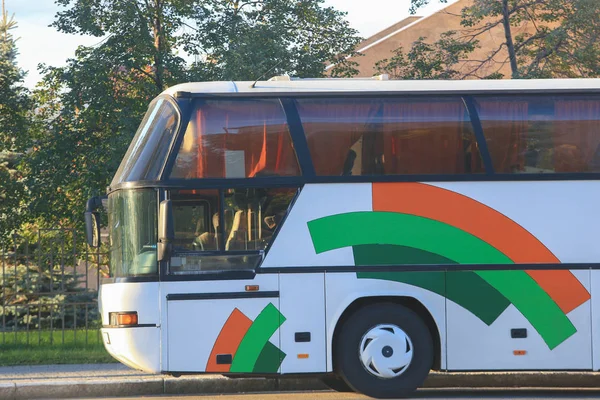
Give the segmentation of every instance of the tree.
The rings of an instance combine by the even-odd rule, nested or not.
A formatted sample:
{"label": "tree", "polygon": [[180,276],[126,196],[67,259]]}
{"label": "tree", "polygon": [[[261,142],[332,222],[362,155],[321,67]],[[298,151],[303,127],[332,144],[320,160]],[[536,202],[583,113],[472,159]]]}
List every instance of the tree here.
{"label": "tree", "polygon": [[420,37],[412,46],[409,52],[405,54],[404,49],[400,47],[394,51],[394,56],[389,59],[384,59],[376,63],[375,67],[378,74],[387,74],[393,79],[455,79],[463,76],[460,71],[456,69],[457,64],[469,55],[479,43],[476,41],[464,42],[457,39],[455,31],[450,31],[443,34],[439,40],[432,44],[425,43],[425,37]]}
{"label": "tree", "polygon": [[16,64],[17,49],[16,42],[11,33],[16,26],[14,19],[7,14],[3,0],[0,24],[0,241],[5,240],[12,231],[19,225],[23,213],[24,199],[26,192],[18,166],[22,154],[28,146],[29,113],[30,102],[27,90],[21,85],[25,73]]}
{"label": "tree", "polygon": [[215,75],[218,79],[229,80],[255,80],[272,67],[272,74],[288,73],[300,77],[324,77],[324,63],[329,62],[335,65],[331,74],[335,76],[351,76],[357,73],[353,63],[347,60],[346,56],[355,55],[354,49],[360,41],[356,30],[352,29],[344,18],[345,14],[330,7],[322,7],[323,0],[306,0],[302,1],[272,0],[246,1],[236,0],[205,0],[196,8],[194,18],[196,30],[184,36],[187,43],[198,43],[201,45],[190,50],[197,53],[204,51],[207,58],[215,69]]}
{"label": "tree", "polygon": [[[498,62],[497,58],[505,49],[507,54],[506,60],[501,60],[500,64],[509,63],[512,78],[570,77],[587,77],[598,76],[597,61],[600,51],[596,38],[595,22],[600,14],[600,4],[592,0],[575,0],[567,2],[563,0],[474,0],[472,4],[464,8],[461,13],[461,24],[464,28],[461,32],[461,40],[466,43],[475,41],[499,27],[503,30],[505,40],[497,44],[484,59],[471,62],[471,68],[463,76],[477,76],[478,72]],[[533,33],[514,34],[514,28],[525,22],[531,23],[534,28]],[[411,11],[429,3],[431,0],[411,0]],[[447,0],[438,0],[443,4]]]}
{"label": "tree", "polygon": [[[359,39],[344,20],[342,13],[321,6],[322,0],[307,0],[291,4],[282,0],[264,0],[245,3],[224,0],[57,0],[65,9],[59,12],[53,25],[61,32],[98,36],[99,44],[91,47],[80,47],[64,68],[43,66],[44,77],[34,95],[38,108],[35,122],[43,129],[37,130],[35,146],[27,157],[28,184],[32,192],[31,209],[45,224],[82,227],[85,201],[91,196],[103,193],[116,170],[151,99],[168,87],[180,82],[225,79],[256,79],[268,69],[278,64],[272,73],[288,72],[304,76],[319,76],[323,74],[324,61],[345,56],[342,50],[352,50]],[[350,65],[346,62],[336,69],[344,73]]]}

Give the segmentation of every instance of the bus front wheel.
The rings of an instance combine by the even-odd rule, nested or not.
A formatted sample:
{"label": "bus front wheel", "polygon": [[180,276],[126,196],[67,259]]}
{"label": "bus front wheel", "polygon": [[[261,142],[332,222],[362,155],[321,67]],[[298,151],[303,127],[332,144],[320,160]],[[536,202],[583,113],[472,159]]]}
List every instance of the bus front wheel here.
{"label": "bus front wheel", "polygon": [[403,306],[390,303],[377,303],[360,308],[344,322],[336,342],[335,352],[336,368],[341,377],[356,391],[375,398],[391,398],[406,397],[413,393],[425,380],[433,364],[433,342],[428,328],[422,319],[413,311]]}

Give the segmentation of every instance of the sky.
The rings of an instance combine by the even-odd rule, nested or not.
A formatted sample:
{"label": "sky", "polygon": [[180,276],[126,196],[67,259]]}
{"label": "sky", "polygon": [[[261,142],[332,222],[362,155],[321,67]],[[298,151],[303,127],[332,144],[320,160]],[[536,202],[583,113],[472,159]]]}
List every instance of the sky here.
{"label": "sky", "polygon": [[[68,58],[74,57],[75,49],[81,45],[90,46],[100,42],[100,38],[59,33],[55,28],[49,26],[53,21],[59,7],[54,4],[54,0],[5,0],[8,13],[14,15],[19,27],[12,32],[19,39],[17,43],[19,52],[18,61],[20,67],[27,72],[24,85],[32,89],[41,78],[37,69],[38,64],[42,63],[53,66],[63,66]],[[368,37],[409,16],[410,0],[324,0],[326,5],[348,13],[347,18],[353,28],[357,29],[362,37]],[[430,5],[419,10],[418,15],[428,15],[444,7],[438,0],[432,0]]]}

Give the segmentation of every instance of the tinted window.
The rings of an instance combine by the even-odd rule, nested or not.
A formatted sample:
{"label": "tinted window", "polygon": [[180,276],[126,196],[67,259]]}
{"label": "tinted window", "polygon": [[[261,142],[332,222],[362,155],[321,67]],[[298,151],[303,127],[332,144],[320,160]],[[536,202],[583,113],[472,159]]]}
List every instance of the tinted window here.
{"label": "tinted window", "polygon": [[[215,271],[249,269],[255,268],[262,259],[262,252],[271,243],[275,231],[284,218],[297,191],[295,188],[237,188],[224,190],[181,190],[170,193],[173,203],[175,236],[174,245],[175,254],[170,265],[170,272],[174,274],[198,274]],[[224,210],[219,209],[222,202]]]}
{"label": "tinted window", "polygon": [[133,190],[113,192],[109,196],[108,210],[110,242],[110,273],[112,277],[126,277],[157,274],[157,259],[156,254],[157,232],[157,196],[154,190],[147,189],[143,190]]}
{"label": "tinted window", "polygon": [[172,139],[176,132],[179,122],[179,114],[176,108],[168,101],[163,98],[159,98],[149,108],[114,178],[112,185],[126,181],[157,180],[166,160],[166,156]]}
{"label": "tinted window", "polygon": [[500,96],[496,97],[478,97],[477,106],[495,171],[499,173],[561,173],[600,172],[600,99],[590,97],[567,97],[541,96],[533,97]]}
{"label": "tinted window", "polygon": [[173,203],[174,228],[175,234],[174,247],[180,250],[213,251],[219,250],[218,230],[219,228],[219,196],[218,190],[183,190],[175,193],[171,196]]}
{"label": "tinted window", "polygon": [[199,102],[190,119],[171,177],[188,179],[201,178],[241,178],[261,176],[296,176],[300,174],[298,163],[292,144],[284,113],[278,100],[246,100],[232,101],[210,100]]}
{"label": "tinted window", "polygon": [[459,174],[484,172],[478,148],[464,104],[460,98],[440,99],[302,99],[298,100],[298,108],[317,175],[385,175],[408,174]]}

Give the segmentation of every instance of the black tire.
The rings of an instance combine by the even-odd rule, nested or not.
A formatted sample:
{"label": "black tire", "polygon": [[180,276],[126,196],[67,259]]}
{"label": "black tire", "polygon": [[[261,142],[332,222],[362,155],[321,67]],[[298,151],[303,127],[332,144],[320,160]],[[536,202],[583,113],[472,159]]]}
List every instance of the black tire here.
{"label": "black tire", "polygon": [[329,374],[321,377],[321,381],[328,387],[333,390],[339,392],[354,392],[354,390],[340,377],[334,374]]}
{"label": "black tire", "polygon": [[[434,355],[432,338],[428,328],[421,318],[413,311],[403,306],[391,303],[377,303],[361,308],[349,317],[343,324],[336,342],[334,356],[336,371],[353,390],[375,398],[391,398],[408,397],[422,384],[432,368]],[[392,378],[381,378],[367,370],[360,359],[359,351],[363,337],[377,325],[397,325],[412,342],[412,360],[400,375]]]}

